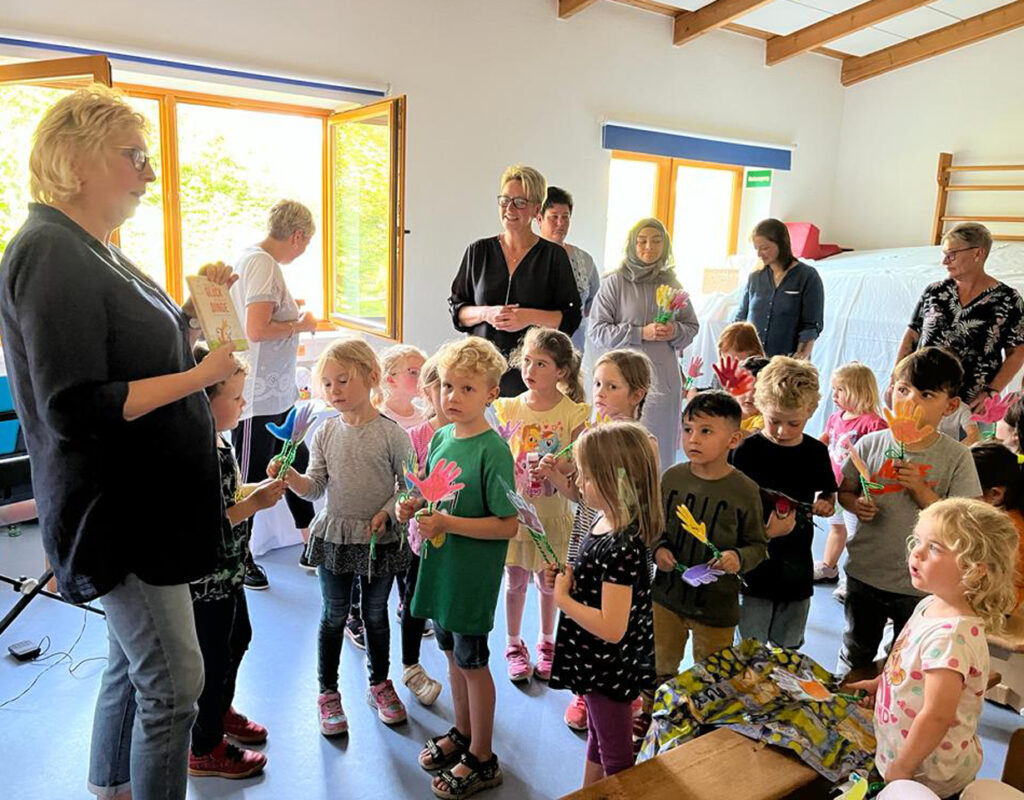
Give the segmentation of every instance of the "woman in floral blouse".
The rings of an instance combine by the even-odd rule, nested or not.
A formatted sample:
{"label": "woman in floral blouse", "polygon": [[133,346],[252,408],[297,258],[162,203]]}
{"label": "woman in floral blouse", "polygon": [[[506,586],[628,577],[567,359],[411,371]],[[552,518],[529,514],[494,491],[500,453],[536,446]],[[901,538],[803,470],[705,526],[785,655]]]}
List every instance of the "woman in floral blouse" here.
{"label": "woman in floral blouse", "polygon": [[1016,290],[985,273],[985,263],[992,246],[991,232],[979,223],[961,223],[946,233],[943,242],[942,261],[950,277],[926,287],[915,309],[897,354],[897,362],[918,348],[931,345],[948,347],[960,358],[964,371],[960,397],[974,409],[980,409],[987,397],[1000,394],[1024,364],[1024,301]]}

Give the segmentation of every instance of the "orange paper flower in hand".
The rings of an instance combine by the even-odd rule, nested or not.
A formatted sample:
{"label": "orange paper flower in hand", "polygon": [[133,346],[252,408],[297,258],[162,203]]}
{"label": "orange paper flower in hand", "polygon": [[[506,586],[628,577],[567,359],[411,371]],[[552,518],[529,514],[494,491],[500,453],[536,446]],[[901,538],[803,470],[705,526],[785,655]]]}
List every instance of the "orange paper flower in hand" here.
{"label": "orange paper flower in hand", "polygon": [[931,435],[935,430],[934,426],[921,424],[922,409],[913,401],[900,400],[895,403],[895,417],[888,408],[883,409],[893,437],[896,441],[906,444],[913,444]]}

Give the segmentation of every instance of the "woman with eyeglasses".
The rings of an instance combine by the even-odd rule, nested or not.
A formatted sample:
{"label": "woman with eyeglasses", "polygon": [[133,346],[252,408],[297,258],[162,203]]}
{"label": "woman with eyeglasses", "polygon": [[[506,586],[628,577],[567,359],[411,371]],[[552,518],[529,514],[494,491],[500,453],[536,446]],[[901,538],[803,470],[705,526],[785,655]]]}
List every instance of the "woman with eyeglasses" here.
{"label": "woman with eyeglasses", "polygon": [[620,267],[604,277],[595,297],[589,320],[589,337],[596,347],[595,360],[612,349],[629,348],[641,350],[650,358],[655,368],[654,385],[643,404],[642,423],[657,440],[662,471],[675,463],[681,436],[682,385],[679,356],[698,334],[699,324],[691,302],[687,300],[672,320],[662,323],[654,321],[658,314],[657,291],[660,285],[682,288],[675,274],[675,264],[669,235],[664,225],[657,219],[647,218],[636,223],[629,231]]}
{"label": "woman with eyeglasses", "polygon": [[769,218],[758,223],[750,237],[762,266],[750,274],[733,322],[750,322],[755,326],[767,357],[785,355],[810,360],[814,344],[824,327],[824,291],[821,277],[813,267],[798,260],[793,256],[788,228],[782,221]]}
{"label": "woman with eyeglasses", "polygon": [[[564,248],[537,235],[530,225],[539,213],[547,192],[546,180],[536,169],[521,164],[507,167],[501,178],[498,200],[499,216],[503,230],[499,235],[478,240],[468,247],[452,284],[449,305],[454,326],[459,331],[482,337],[494,343],[506,358],[518,347],[528,328],[534,326],[555,328],[571,336],[579,326],[582,316],[579,296],[571,264]],[[519,370],[511,367],[501,379],[500,396],[515,396],[527,390]]]}
{"label": "woman with eyeglasses", "polygon": [[959,397],[975,411],[982,409],[986,399],[1001,394],[1024,364],[1024,303],[1018,291],[985,273],[985,263],[992,246],[992,234],[983,224],[960,223],[945,234],[942,245],[942,262],[948,274],[947,278],[927,286],[916,306],[899,348],[896,363],[919,348],[932,345],[946,347],[959,357],[964,371]]}
{"label": "woman with eyeglasses", "polygon": [[[224,510],[213,421],[203,389],[226,379],[237,370],[230,344],[217,349],[197,366],[192,356],[193,318],[111,243],[111,234],[134,213],[154,176],[147,153],[146,120],[110,89],[98,85],[66,95],[45,113],[35,133],[30,162],[32,203],[25,223],[8,245],[0,265],[0,320],[6,364],[16,411],[26,437],[44,547],[63,597],[74,604],[99,599],[106,616],[110,653],[97,698],[88,787],[101,798],[184,799],[190,731],[204,678],[188,583],[212,572]],[[220,263],[200,270],[221,285],[231,285],[231,269]]]}

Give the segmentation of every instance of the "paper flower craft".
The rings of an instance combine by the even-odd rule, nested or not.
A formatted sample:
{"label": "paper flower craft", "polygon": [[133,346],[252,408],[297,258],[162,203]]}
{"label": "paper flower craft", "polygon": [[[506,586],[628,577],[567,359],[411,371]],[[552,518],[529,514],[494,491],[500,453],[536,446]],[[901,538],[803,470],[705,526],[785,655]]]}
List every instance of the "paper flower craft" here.
{"label": "paper flower craft", "polygon": [[[416,518],[426,514],[432,514],[439,503],[452,499],[456,493],[465,487],[465,483],[455,483],[456,479],[461,475],[461,469],[456,462],[440,459],[427,477],[422,479],[407,472],[405,476],[413,485],[427,502],[426,507],[416,512]],[[436,548],[442,547],[447,535],[443,532],[428,540]]]}
{"label": "paper flower craft", "polygon": [[982,412],[970,415],[970,420],[987,425],[987,430],[984,431],[983,438],[987,440],[992,439],[995,435],[995,424],[1004,419],[1008,410],[1018,400],[1018,394],[1010,393],[1002,396],[988,396],[984,401]]}
{"label": "paper flower craft", "polygon": [[800,675],[792,673],[784,669],[776,668],[772,671],[772,677],[778,686],[796,698],[806,702],[826,702],[832,699],[833,692],[809,673]]}
{"label": "paper flower craft", "polygon": [[863,494],[866,499],[871,500],[871,494],[872,490],[880,490],[884,489],[884,485],[872,481],[872,477],[870,471],[862,458],[856,451],[855,447],[847,440],[846,445],[850,460],[854,465],[858,472]]}
{"label": "paper flower craft", "polygon": [[773,504],[776,514],[780,517],[784,517],[794,511],[808,518],[813,515],[813,505],[809,503],[799,501],[781,492],[762,488],[762,491],[766,498]]}
{"label": "paper flower craft", "polygon": [[677,312],[684,307],[689,297],[685,291],[663,283],[656,289],[656,301],[658,308],[658,313],[653,320],[659,324],[665,324],[673,320]]}
{"label": "paper flower craft", "polygon": [[684,569],[681,565],[677,565],[676,569],[682,573],[682,579],[690,585],[696,588],[700,586],[716,582],[718,578],[725,574],[725,571],[713,568],[708,564],[700,564]]}
{"label": "paper flower craft", "polygon": [[905,445],[918,442],[931,435],[935,430],[934,426],[921,424],[922,409],[914,402],[906,400],[896,400],[895,405],[895,415],[887,408],[883,409],[893,438],[899,447],[886,453],[887,457],[901,460],[905,460]]}
{"label": "paper flower craft", "polygon": [[531,538],[538,549],[544,561],[558,571],[562,571],[562,566],[548,538],[535,507],[527,501],[512,488],[505,485],[506,496],[516,509],[518,522],[526,528]]}
{"label": "paper flower craft", "polygon": [[681,522],[682,528],[697,539],[706,545],[711,551],[716,559],[722,558],[722,554],[714,544],[709,541],[705,524],[697,522],[688,508],[685,504],[679,504],[676,509],[676,515]]}
{"label": "paper flower craft", "polygon": [[297,454],[298,448],[319,416],[322,410],[312,402],[298,403],[293,407],[282,424],[267,423],[266,428],[274,437],[282,440],[284,443],[281,452],[274,458],[282,464],[278,474],[282,477],[292,465]]}
{"label": "paper flower craft", "polygon": [[701,376],[703,367],[703,359],[699,356],[694,356],[690,361],[686,370],[685,389],[689,389],[697,379]]}
{"label": "paper flower craft", "polygon": [[522,424],[521,421],[501,423],[499,420],[496,430],[505,441],[510,441],[515,434],[520,428]]}
{"label": "paper flower craft", "polygon": [[723,388],[732,396],[740,396],[750,391],[754,384],[754,377],[749,371],[739,366],[739,362],[734,356],[724,356],[719,364],[715,364],[712,368]]}

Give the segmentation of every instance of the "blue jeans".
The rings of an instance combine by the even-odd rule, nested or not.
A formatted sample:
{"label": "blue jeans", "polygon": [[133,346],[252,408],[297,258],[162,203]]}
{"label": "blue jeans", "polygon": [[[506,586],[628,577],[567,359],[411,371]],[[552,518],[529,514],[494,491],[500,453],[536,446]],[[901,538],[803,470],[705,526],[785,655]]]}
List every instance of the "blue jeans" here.
{"label": "blue jeans", "polygon": [[797,601],[777,601],[742,594],[740,616],[738,628],[742,639],[751,638],[783,648],[798,649],[803,646],[805,629],[810,607],[810,598]]}
{"label": "blue jeans", "polygon": [[131,790],[133,800],[182,800],[186,796],[189,738],[203,684],[203,664],[197,638],[188,585],[153,586],[131,575],[100,600],[106,614],[110,654],[98,695],[92,735],[89,780],[89,790],[100,797],[110,797]]}
{"label": "blue jeans", "polygon": [[318,637],[318,674],[321,693],[337,690],[340,659],[346,621],[350,610],[353,583],[358,582],[361,593],[361,604],[370,686],[377,685],[388,678],[390,633],[387,603],[394,577],[392,573],[369,578],[351,573],[333,574],[322,566],[318,570],[323,605]]}

